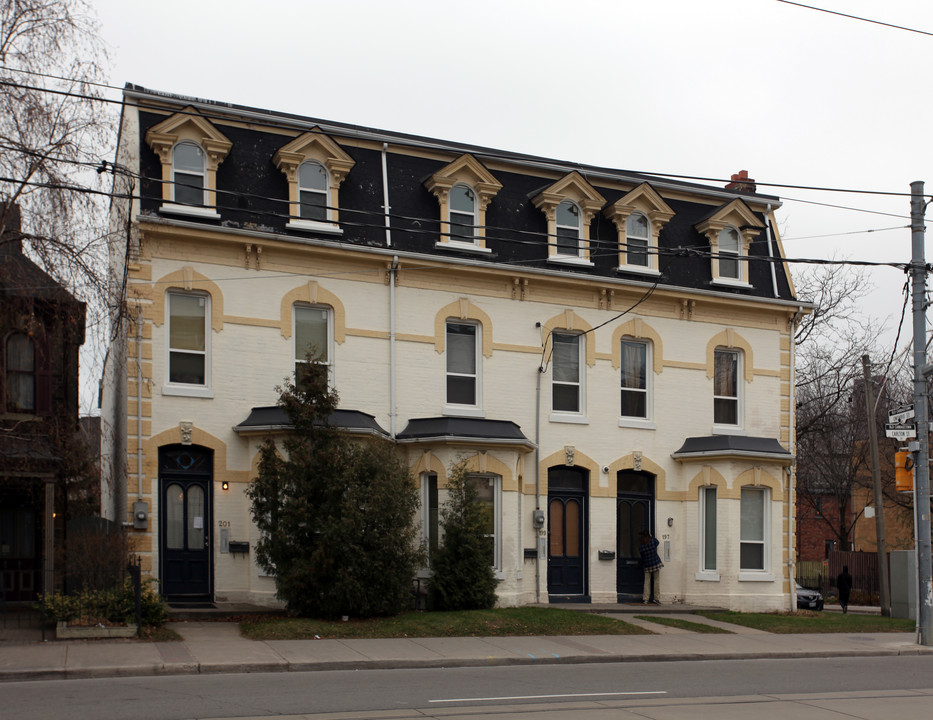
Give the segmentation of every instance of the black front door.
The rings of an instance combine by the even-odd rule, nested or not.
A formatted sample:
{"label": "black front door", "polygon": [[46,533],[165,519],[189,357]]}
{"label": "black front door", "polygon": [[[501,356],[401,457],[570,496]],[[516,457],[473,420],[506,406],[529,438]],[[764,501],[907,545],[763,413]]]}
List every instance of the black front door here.
{"label": "black front door", "polygon": [[644,572],[641,565],[639,550],[639,534],[644,528],[653,533],[654,501],[654,478],[650,474],[632,471],[620,471],[617,476],[618,482],[617,507],[617,593],[619,602],[641,601],[644,584]]}
{"label": "black front door", "polygon": [[586,543],[588,471],[580,468],[561,466],[548,469],[548,594],[551,602],[588,601],[586,578]]}
{"label": "black front door", "polygon": [[169,600],[196,602],[210,602],[212,594],[212,525],[211,521],[212,451],[192,446],[170,446],[160,449],[160,522],[161,592]]}

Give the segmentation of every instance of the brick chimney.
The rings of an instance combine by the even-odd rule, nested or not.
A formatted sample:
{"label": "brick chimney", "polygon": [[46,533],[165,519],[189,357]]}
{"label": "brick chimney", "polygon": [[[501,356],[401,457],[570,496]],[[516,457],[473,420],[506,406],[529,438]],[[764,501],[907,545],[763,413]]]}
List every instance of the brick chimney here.
{"label": "brick chimney", "polygon": [[22,253],[21,213],[18,204],[10,202],[0,203],[0,253],[9,254]]}
{"label": "brick chimney", "polygon": [[725,189],[732,191],[741,192],[756,193],[757,187],[753,178],[749,178],[747,170],[741,170],[731,176],[731,182],[725,185]]}

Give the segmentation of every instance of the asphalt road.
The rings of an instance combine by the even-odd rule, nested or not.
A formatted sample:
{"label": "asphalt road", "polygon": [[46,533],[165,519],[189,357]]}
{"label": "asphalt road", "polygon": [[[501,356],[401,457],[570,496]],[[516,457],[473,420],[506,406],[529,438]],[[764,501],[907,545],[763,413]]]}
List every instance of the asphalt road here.
{"label": "asphalt road", "polygon": [[[482,708],[479,714],[507,714],[529,704],[558,709],[574,707],[570,703],[634,700],[657,701],[708,698],[734,698],[743,703],[748,696],[851,692],[876,693],[933,687],[933,657],[929,656],[597,664],[471,668],[174,676],[4,683],[0,689],[0,717],[34,720],[63,717],[148,720],[256,717],[344,712],[365,713],[421,709],[417,716],[430,717],[434,710],[449,714],[453,709]],[[887,702],[893,718],[899,696],[897,692]],[[927,712],[933,704],[927,696]],[[586,718],[583,706],[576,708]]]}

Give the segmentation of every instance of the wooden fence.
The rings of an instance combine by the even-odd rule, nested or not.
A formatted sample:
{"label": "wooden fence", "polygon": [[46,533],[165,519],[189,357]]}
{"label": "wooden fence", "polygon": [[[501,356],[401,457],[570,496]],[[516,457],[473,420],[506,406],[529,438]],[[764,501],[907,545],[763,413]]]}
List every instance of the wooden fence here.
{"label": "wooden fence", "polygon": [[796,564],[796,581],[802,586],[818,590],[828,599],[837,596],[837,591],[835,585],[837,576],[842,572],[843,566],[847,566],[853,578],[852,604],[875,605],[879,604],[878,553],[871,553],[847,551],[830,551],[826,561],[804,562]]}

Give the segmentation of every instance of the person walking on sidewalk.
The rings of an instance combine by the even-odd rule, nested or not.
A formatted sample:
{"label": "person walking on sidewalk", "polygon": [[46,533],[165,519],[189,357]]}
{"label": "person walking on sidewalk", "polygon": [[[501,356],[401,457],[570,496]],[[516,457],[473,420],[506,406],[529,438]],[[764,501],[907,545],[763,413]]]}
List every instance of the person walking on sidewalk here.
{"label": "person walking on sidewalk", "polygon": [[649,598],[653,604],[660,604],[660,586],[659,571],[663,566],[657,551],[659,541],[645,528],[640,534],[639,551],[644,572],[643,604],[648,604]]}
{"label": "person walking on sidewalk", "polygon": [[848,566],[844,566],[842,572],[837,577],[836,584],[839,594],[839,600],[843,613],[847,613],[847,607],[849,603],[850,594],[853,584],[853,579],[849,571]]}

